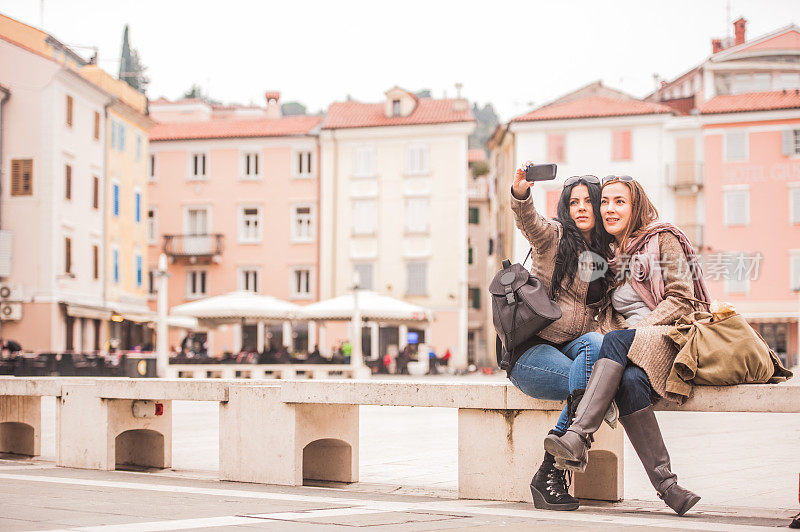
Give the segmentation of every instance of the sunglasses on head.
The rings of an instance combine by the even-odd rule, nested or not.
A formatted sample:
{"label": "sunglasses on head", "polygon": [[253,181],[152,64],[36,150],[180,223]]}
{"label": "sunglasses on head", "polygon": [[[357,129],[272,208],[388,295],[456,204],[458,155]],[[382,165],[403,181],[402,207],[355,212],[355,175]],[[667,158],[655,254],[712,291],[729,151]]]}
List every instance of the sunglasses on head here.
{"label": "sunglasses on head", "polygon": [[581,181],[588,183],[600,184],[600,179],[593,175],[584,175],[580,176],[572,176],[566,179],[563,186],[565,188]]}
{"label": "sunglasses on head", "polygon": [[602,185],[606,185],[608,183],[616,181],[623,182],[631,182],[636,180],[632,176],[626,175],[606,175],[602,181]]}

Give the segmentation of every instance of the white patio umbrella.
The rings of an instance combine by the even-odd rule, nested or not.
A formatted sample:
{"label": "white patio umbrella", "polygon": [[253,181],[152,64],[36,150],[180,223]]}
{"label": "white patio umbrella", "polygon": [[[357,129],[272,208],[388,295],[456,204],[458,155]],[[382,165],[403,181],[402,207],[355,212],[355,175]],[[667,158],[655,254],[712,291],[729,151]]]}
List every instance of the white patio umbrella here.
{"label": "white patio umbrella", "polygon": [[361,318],[368,321],[401,322],[427,322],[432,320],[432,314],[429,309],[371,291],[367,290],[358,290],[357,308],[353,293],[315,303],[302,307],[298,315],[299,319],[330,321],[352,320],[354,311],[360,312]]}
{"label": "white patio umbrella", "polygon": [[239,323],[245,320],[266,321],[283,321],[297,319],[301,307],[292,303],[281,300],[271,296],[257,294],[245,291],[238,291],[222,295],[210,297],[173,307],[170,311],[175,316],[189,316],[197,319],[201,325],[208,327],[214,327],[225,324]]}

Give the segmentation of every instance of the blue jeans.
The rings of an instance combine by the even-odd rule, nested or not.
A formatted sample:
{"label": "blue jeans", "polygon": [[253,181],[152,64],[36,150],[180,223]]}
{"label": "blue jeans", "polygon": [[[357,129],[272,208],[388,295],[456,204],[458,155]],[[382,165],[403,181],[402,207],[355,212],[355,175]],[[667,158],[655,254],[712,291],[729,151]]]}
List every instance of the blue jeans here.
{"label": "blue jeans", "polygon": [[[511,382],[526,395],[539,399],[564,401],[572,391],[586,387],[594,364],[598,357],[603,339],[603,335],[597,332],[591,332],[583,335],[569,343],[561,350],[546,344],[541,344],[530,348],[519,358],[510,375]],[[565,405],[554,430],[561,433],[566,431],[569,421]]]}
{"label": "blue jeans", "polygon": [[625,367],[615,399],[619,410],[620,417],[636,412],[651,405],[650,395],[651,391],[651,385],[648,377],[643,369],[630,361],[627,356],[635,336],[635,328],[611,331],[605,335],[598,358],[608,358]]}

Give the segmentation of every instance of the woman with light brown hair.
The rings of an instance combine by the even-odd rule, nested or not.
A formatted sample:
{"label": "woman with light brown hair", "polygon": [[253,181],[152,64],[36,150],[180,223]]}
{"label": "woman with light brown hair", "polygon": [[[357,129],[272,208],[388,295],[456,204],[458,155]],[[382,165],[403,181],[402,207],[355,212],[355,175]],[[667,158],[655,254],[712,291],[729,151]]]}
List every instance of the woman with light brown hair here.
{"label": "woman with light brown hair", "polygon": [[611,401],[616,400],[622,424],[660,498],[678,514],[683,515],[699,501],[700,497],[677,484],[677,478],[670,468],[670,460],[652,407],[651,396],[680,402],[683,397],[670,394],[666,389],[666,380],[678,351],[666,333],[678,319],[696,310],[707,310],[708,295],[694,249],[686,236],[673,224],[658,222],[658,213],[639,182],[629,176],[608,176],[603,179],[600,210],[605,230],[614,237],[609,265],[617,280],[609,285],[609,292],[599,312],[600,331],[606,333],[586,390],[572,423],[563,436],[547,435],[544,448],[556,457],[564,468],[579,471],[585,470],[593,432],[597,430]]}

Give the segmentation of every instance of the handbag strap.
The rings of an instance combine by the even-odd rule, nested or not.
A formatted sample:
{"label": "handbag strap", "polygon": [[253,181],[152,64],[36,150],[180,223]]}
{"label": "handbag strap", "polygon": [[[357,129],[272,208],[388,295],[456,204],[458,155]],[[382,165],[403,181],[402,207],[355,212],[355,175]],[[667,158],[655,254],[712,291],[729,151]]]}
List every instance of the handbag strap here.
{"label": "handbag strap", "polygon": [[694,302],[699,303],[706,306],[706,307],[710,307],[710,303],[704,300],[693,298],[695,297],[686,296],[682,294],[672,291],[667,291],[664,295],[665,299],[670,296]]}

